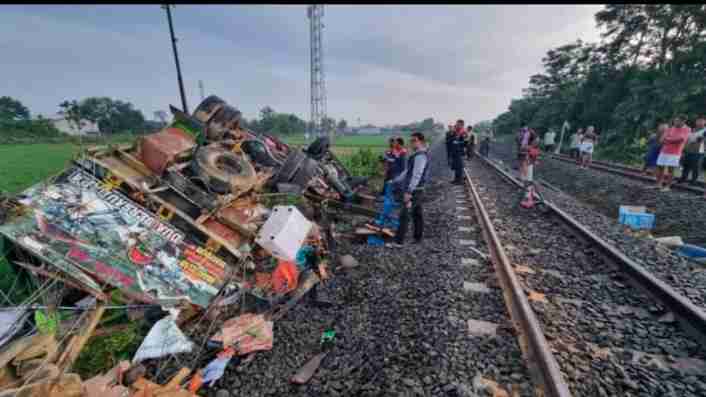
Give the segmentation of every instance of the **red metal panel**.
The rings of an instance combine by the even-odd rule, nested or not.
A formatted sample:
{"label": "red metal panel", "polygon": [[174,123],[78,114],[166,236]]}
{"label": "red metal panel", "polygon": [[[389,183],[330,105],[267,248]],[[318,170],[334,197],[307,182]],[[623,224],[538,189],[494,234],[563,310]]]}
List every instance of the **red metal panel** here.
{"label": "red metal panel", "polygon": [[196,144],[194,139],[182,130],[175,128],[168,128],[159,132],[143,137],[140,146],[140,159],[150,170],[159,175],[161,175],[174,159],[177,155],[193,148]]}

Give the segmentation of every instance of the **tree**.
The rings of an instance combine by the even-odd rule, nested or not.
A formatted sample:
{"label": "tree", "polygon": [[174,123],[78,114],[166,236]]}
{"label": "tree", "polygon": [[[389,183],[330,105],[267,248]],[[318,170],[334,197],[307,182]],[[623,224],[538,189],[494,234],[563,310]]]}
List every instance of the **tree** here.
{"label": "tree", "polygon": [[434,119],[432,118],[425,118],[421,123],[419,127],[422,131],[430,131],[433,129],[434,123]]}
{"label": "tree", "polygon": [[134,108],[130,102],[118,100],[114,100],[108,97],[88,97],[77,103],[80,108],[80,112],[84,119],[93,122],[97,124],[101,132],[110,134],[122,132],[137,132],[145,128],[145,119],[142,113]]}
{"label": "tree", "polygon": [[609,4],[595,15],[597,26],[603,30],[601,43],[584,43],[580,40],[549,50],[543,60],[544,71],[530,77],[529,86],[523,92],[522,98],[512,100],[507,112],[500,115],[493,121],[493,128],[499,133],[509,133],[526,124],[540,131],[552,127],[559,128],[565,119],[575,128],[593,125],[601,132],[603,144],[604,154],[639,159],[643,151],[634,144],[655,128],[657,123],[668,119],[676,113],[686,113],[691,116],[703,112],[706,101],[706,32],[706,4]]}
{"label": "tree", "polygon": [[154,112],[154,118],[158,120],[164,124],[167,124],[167,118],[168,116],[166,111],[162,110],[158,110]]}
{"label": "tree", "polygon": [[328,134],[328,132],[333,130],[335,128],[336,124],[335,120],[334,119],[329,117],[325,117],[322,121],[322,129],[324,133]]}
{"label": "tree", "polygon": [[16,100],[8,96],[2,96],[0,99],[0,119],[5,120],[11,121],[30,120],[30,113],[27,107],[26,107],[18,100]]}
{"label": "tree", "polygon": [[343,132],[344,131],[346,130],[347,126],[347,122],[345,119],[341,119],[338,123],[337,127],[339,131]]}
{"label": "tree", "polygon": [[83,112],[83,110],[79,104],[76,100],[69,101],[65,100],[58,106],[62,109],[60,112],[69,122],[79,135],[83,135],[81,131],[85,124],[86,116]]}

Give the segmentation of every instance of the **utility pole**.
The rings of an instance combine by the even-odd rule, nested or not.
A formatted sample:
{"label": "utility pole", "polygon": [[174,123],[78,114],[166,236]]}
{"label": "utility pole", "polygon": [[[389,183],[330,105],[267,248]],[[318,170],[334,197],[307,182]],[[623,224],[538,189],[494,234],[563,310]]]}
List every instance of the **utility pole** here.
{"label": "utility pole", "polygon": [[202,102],[205,99],[204,90],[203,80],[199,80],[199,87],[201,99]]}
{"label": "utility pole", "polygon": [[174,31],[172,21],[171,13],[170,9],[171,5],[165,4],[161,6],[166,10],[173,50],[177,72],[178,81],[180,92],[183,109],[182,109],[185,113],[189,113],[184,90],[183,83],[178,55],[177,47],[176,44],[177,40],[174,35]]}
{"label": "utility pole", "polygon": [[327,118],[326,105],[326,99],[325,78],[323,62],[322,32],[323,26],[322,20],[324,12],[324,6],[321,4],[307,6],[307,14],[310,24],[310,68],[311,84],[310,88],[311,94],[311,117],[312,135],[323,136],[324,133],[328,132],[331,143],[333,143],[333,129],[325,131],[325,122]]}

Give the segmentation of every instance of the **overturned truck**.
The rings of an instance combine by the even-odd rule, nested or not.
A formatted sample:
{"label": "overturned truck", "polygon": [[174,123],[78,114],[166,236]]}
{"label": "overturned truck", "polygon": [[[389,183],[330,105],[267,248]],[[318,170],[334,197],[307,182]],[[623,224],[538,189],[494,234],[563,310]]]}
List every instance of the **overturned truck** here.
{"label": "overturned truck", "polygon": [[[269,307],[264,316],[269,320],[275,319],[323,279],[327,278],[336,260],[333,224],[327,216],[330,207],[373,217],[365,178],[352,177],[330,150],[326,138],[318,139],[304,150],[288,146],[275,137],[240,127],[240,112],[214,95],[205,99],[190,116],[171,106],[173,121],[161,131],[141,137],[131,144],[87,148],[66,170],[16,196],[0,198],[0,238],[4,239],[6,258],[16,271],[61,282],[66,288],[58,292],[53,304],[70,306],[86,299],[87,293],[100,303],[107,301],[113,291],[119,290],[126,303],[144,303],[166,308],[177,308],[192,315],[237,301],[243,294],[252,295]],[[286,203],[297,197],[298,205]]]}

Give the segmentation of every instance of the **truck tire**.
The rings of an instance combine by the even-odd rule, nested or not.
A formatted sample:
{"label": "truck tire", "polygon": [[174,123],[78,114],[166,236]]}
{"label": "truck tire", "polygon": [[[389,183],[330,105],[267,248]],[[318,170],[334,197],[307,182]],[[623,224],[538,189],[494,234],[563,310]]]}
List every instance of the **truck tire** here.
{"label": "truck tire", "polygon": [[255,184],[257,180],[255,171],[247,156],[234,153],[226,150],[218,145],[210,145],[199,148],[192,163],[195,172],[208,186],[212,190],[219,194],[236,193],[241,193],[250,190]]}

